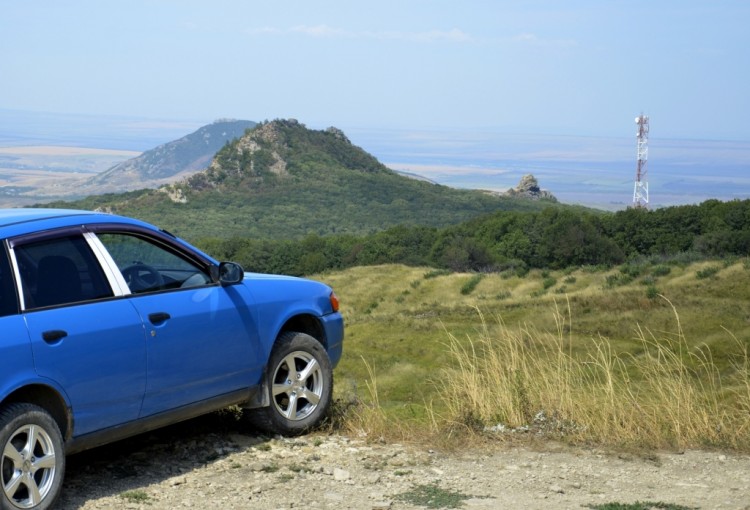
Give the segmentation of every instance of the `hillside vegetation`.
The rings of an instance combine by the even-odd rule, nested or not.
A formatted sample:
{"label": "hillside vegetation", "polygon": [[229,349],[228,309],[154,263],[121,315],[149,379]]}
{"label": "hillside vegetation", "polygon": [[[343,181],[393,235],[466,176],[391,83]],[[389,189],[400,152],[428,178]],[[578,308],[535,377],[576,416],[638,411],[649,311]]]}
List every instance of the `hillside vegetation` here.
{"label": "hillside vegetation", "polygon": [[630,209],[612,214],[556,207],[531,212],[501,211],[481,216],[457,225],[441,228],[417,226],[398,226],[366,236],[307,236],[300,240],[262,240],[237,237],[229,239],[208,238],[199,240],[198,244],[219,258],[236,260],[249,270],[303,275],[328,270],[367,265],[396,263],[460,271],[524,273],[533,268],[573,268],[585,265],[611,266],[629,262],[624,273],[611,278],[612,287],[638,277],[638,260],[647,259],[657,263],[662,259],[700,260],[709,257],[743,256],[750,252],[750,200],[726,202],[711,200],[700,204],[652,210]]}
{"label": "hillside vegetation", "polygon": [[323,131],[308,129],[297,121],[276,121],[264,123],[223,147],[216,155],[208,169],[173,185],[156,190],[94,196],[76,202],[56,202],[45,206],[107,210],[149,221],[192,241],[203,237],[270,239],[293,239],[309,235],[347,234],[362,235],[397,225],[443,226],[463,222],[478,215],[500,210],[539,210],[551,202],[508,197],[472,190],[459,190],[405,177],[387,168],[362,149],[353,145],[342,132],[334,128]]}
{"label": "hillside vegetation", "polygon": [[435,439],[475,434],[501,439],[537,435],[619,446],[684,448],[714,446],[750,450],[750,263],[747,259],[685,263],[675,260],[660,263],[640,262],[637,277],[614,287],[611,282],[634,272],[632,264],[608,269],[589,266],[557,271],[532,270],[524,275],[459,273],[399,265],[361,267],[316,276],[337,289],[347,325],[346,353],[336,373],[339,403],[346,413],[347,426],[364,435],[409,438],[429,435]]}

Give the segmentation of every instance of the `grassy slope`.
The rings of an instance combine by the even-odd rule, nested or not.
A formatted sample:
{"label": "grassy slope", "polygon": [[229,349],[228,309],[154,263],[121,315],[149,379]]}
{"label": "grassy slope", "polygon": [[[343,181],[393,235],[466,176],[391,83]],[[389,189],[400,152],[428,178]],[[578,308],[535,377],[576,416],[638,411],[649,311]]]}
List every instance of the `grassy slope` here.
{"label": "grassy slope", "polygon": [[[485,275],[469,295],[460,291],[473,276],[468,274],[447,274],[431,277],[431,269],[400,266],[359,267],[342,272],[317,276],[335,288],[340,297],[347,325],[347,339],[345,355],[337,371],[337,391],[340,397],[355,392],[361,398],[368,398],[367,384],[372,382],[369,366],[375,375],[381,405],[393,416],[425,419],[425,403],[431,403],[438,412],[442,410],[434,383],[443,367],[456,361],[448,353],[449,336],[453,335],[462,342],[477,336],[483,328],[481,313],[490,330],[498,330],[500,320],[509,327],[556,333],[555,308],[559,309],[565,318],[562,337],[570,338],[573,354],[589,353],[602,337],[607,337],[616,351],[638,354],[642,347],[638,339],[638,327],[654,338],[676,339],[681,326],[688,346],[693,349],[703,344],[709,345],[722,376],[728,378],[733,371],[728,356],[739,349],[733,334],[747,350],[750,336],[750,266],[745,262],[707,262],[686,266],[671,266],[668,275],[649,278],[648,269],[631,283],[613,288],[607,286],[607,276],[619,274],[619,270],[597,271],[589,268],[563,273],[534,271],[523,277],[494,274]],[[649,298],[643,280],[647,278],[669,302],[659,297]],[[699,278],[698,272],[707,267],[716,267],[719,271],[709,278]],[[544,279],[554,278],[557,283],[544,291]]]}

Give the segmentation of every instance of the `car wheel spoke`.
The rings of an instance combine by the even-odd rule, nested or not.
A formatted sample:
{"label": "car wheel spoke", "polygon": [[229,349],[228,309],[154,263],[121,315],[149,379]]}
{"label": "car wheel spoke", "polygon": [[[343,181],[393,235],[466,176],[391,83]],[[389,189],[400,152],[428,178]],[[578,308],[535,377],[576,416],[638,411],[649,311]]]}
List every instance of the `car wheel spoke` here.
{"label": "car wheel spoke", "polygon": [[316,393],[310,390],[306,390],[302,393],[301,397],[305,399],[313,405],[317,405],[320,401],[320,396]]}
{"label": "car wheel spoke", "polygon": [[288,380],[281,383],[277,383],[273,385],[272,393],[274,397],[283,394],[290,394],[292,385],[291,385]]}
{"label": "car wheel spoke", "polygon": [[41,457],[36,458],[35,462],[32,463],[32,470],[35,472],[41,469],[51,469],[55,468],[56,464],[56,457],[54,453],[50,453]]}
{"label": "car wheel spoke", "polygon": [[286,365],[288,372],[287,378],[293,381],[298,378],[298,373],[296,367],[296,357],[293,352],[284,358],[280,366]]}
{"label": "car wheel spoke", "polygon": [[18,490],[22,483],[22,475],[20,471],[16,470],[8,481],[3,485],[3,489],[6,495],[11,500]]}
{"label": "car wheel spoke", "polygon": [[292,420],[296,418],[298,401],[298,396],[294,393],[290,393],[289,398],[288,405],[286,411],[284,414],[286,418]]}
{"label": "car wheel spoke", "polygon": [[17,450],[9,440],[5,446],[3,454],[4,458],[12,460],[13,464],[16,469],[23,463],[23,459],[20,451]]}
{"label": "car wheel spoke", "polygon": [[41,502],[42,498],[40,491],[35,479],[30,475],[25,477],[25,484],[29,492],[29,496],[28,500],[31,507],[35,506]]}
{"label": "car wheel spoke", "polygon": [[34,425],[30,425],[27,430],[27,439],[22,452],[24,459],[30,459],[34,453],[35,447],[39,439],[38,437],[37,426]]}
{"label": "car wheel spoke", "polygon": [[319,368],[318,362],[315,358],[311,358],[302,371],[299,372],[299,379],[303,381],[308,381],[306,380],[312,376],[310,375],[316,375]]}

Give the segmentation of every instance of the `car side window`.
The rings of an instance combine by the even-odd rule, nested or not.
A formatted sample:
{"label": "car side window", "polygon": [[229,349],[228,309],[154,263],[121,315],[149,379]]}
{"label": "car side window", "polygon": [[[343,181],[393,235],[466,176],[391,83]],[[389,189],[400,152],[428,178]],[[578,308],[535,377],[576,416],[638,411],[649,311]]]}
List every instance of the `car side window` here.
{"label": "car side window", "polygon": [[0,317],[18,313],[18,306],[14,282],[14,278],[11,269],[7,252],[1,244],[0,247]]}
{"label": "car side window", "polygon": [[204,269],[180,256],[170,249],[154,240],[131,234],[123,233],[101,233],[96,235],[111,256],[122,274],[130,290],[133,294],[165,290],[200,286],[212,283],[211,279]]}
{"label": "car side window", "polygon": [[64,237],[23,244],[14,248],[16,259],[18,263],[26,309],[32,309],[111,297],[113,293],[99,264],[83,237],[78,234]]}

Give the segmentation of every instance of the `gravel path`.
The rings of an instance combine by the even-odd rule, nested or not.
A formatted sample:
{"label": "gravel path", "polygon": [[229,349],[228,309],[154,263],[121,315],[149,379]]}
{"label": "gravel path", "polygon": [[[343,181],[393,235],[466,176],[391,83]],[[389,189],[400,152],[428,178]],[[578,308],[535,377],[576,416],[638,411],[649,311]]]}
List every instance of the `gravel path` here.
{"label": "gravel path", "polygon": [[540,449],[525,447],[501,447],[491,450],[446,453],[394,444],[372,444],[348,437],[312,435],[292,439],[259,437],[208,417],[70,457],[60,509],[147,509],[152,510],[189,508],[212,509],[416,509],[427,508],[506,509],[574,509],[615,502],[653,501],[704,509],[750,509],[750,457],[718,452],[659,453],[646,457],[571,448],[546,442]]}

